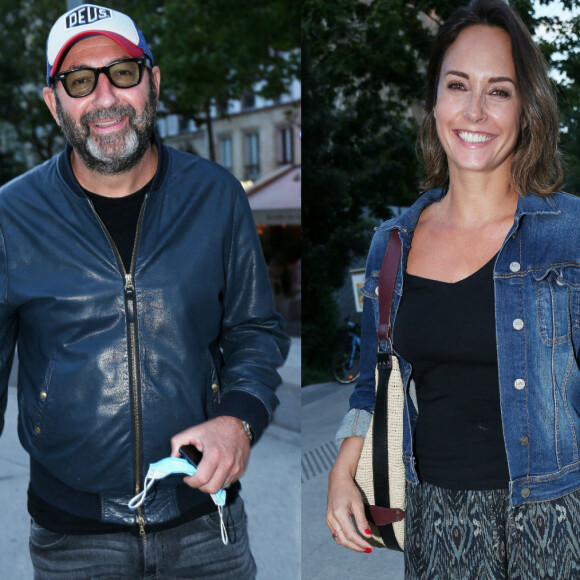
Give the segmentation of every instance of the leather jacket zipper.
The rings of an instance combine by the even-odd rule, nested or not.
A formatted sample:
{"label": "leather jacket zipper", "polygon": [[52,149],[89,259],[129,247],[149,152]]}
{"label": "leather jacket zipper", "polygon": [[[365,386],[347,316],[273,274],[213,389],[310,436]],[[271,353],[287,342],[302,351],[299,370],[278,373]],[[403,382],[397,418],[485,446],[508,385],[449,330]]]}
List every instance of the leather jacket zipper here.
{"label": "leather jacket zipper", "polygon": [[[89,202],[92,210],[100,224],[114,252],[120,270],[124,280],[124,296],[127,326],[130,394],[133,442],[134,496],[142,492],[143,456],[142,426],[140,368],[139,357],[137,323],[137,307],[134,280],[136,258],[142,223],[147,197],[145,196],[138,219],[129,272],[126,271],[122,258],[115,243],[103,222],[96,211],[91,200]],[[139,527],[139,533],[146,539],[144,507],[140,506],[136,512],[136,522]]]}

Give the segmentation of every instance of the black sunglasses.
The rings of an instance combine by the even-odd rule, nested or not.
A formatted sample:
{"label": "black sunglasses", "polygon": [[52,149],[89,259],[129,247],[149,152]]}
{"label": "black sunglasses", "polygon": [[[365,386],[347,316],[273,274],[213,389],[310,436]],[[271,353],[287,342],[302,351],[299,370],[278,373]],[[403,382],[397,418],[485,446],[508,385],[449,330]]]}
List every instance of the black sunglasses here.
{"label": "black sunglasses", "polygon": [[127,89],[137,86],[141,81],[144,66],[150,67],[149,59],[141,57],[121,60],[100,68],[80,68],[55,74],[50,79],[52,87],[59,81],[61,81],[66,92],[70,97],[79,98],[87,96],[93,92],[97,86],[99,75],[104,73],[112,85],[118,88]]}

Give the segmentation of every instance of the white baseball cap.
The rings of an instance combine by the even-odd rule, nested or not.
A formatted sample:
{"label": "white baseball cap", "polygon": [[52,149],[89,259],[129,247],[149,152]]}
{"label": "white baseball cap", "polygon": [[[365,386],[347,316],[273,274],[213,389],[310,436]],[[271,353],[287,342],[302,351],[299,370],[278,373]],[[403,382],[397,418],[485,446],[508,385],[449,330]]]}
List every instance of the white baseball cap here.
{"label": "white baseball cap", "polygon": [[138,29],[134,21],[128,16],[118,11],[91,4],[83,4],[63,14],[52,27],[47,40],[47,84],[50,85],[50,77],[57,72],[61,61],[69,48],[84,37],[95,35],[103,35],[109,37],[122,47],[131,57],[146,55],[153,65],[153,57],[142,34]]}

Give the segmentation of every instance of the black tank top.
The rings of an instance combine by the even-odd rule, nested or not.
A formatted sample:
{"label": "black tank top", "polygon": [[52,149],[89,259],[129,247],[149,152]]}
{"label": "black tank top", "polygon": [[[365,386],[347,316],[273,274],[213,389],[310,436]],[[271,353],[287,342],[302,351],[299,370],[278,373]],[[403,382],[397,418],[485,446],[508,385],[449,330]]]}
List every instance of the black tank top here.
{"label": "black tank top", "polygon": [[403,293],[395,323],[393,340],[395,351],[412,365],[412,377],[416,383],[419,412],[414,437],[414,449],[420,479],[447,489],[504,489],[508,487],[509,475],[501,419],[495,326],[493,272],[494,259],[470,276],[456,283],[448,283],[423,278],[405,273]]}

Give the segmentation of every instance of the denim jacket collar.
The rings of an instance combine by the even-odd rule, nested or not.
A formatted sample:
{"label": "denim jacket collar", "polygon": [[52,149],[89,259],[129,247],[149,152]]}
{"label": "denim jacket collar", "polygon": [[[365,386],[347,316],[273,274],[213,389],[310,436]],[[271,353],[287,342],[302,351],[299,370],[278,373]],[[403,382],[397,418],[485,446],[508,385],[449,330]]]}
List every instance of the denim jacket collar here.
{"label": "denim jacket collar", "polygon": [[[447,192],[447,186],[443,187],[430,190],[420,197],[408,210],[398,217],[383,223],[377,230],[387,231],[391,231],[395,229],[401,230],[407,233],[412,232],[415,228],[422,211],[430,204],[440,201]],[[555,199],[551,196],[547,197],[543,197],[533,194],[529,194],[525,196],[519,196],[514,223],[517,227],[522,216],[527,214],[531,215],[552,214],[557,215],[562,212],[557,206]]]}

